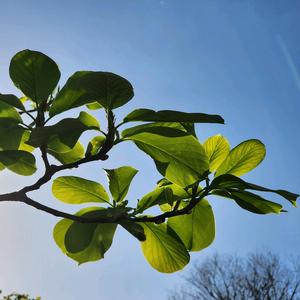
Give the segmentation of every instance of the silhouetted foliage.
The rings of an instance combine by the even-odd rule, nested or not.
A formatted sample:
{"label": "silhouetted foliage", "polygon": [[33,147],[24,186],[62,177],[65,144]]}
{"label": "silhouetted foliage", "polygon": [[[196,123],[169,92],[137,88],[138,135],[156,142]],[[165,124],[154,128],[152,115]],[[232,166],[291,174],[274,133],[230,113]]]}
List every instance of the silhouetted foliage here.
{"label": "silhouetted foliage", "polygon": [[279,256],[271,253],[261,253],[259,254],[251,254],[245,258],[233,256],[214,255],[203,262],[194,265],[190,273],[185,279],[186,283],[181,290],[171,293],[168,300],[247,300],[285,300],[300,299],[300,269],[299,260],[293,260],[285,261],[281,260]]}

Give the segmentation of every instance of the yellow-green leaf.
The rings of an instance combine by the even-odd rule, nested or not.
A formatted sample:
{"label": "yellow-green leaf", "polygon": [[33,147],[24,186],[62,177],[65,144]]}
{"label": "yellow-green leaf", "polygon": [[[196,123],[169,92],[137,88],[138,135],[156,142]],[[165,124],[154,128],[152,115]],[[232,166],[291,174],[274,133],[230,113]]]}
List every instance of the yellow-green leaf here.
{"label": "yellow-green leaf", "polygon": [[231,174],[236,176],[240,176],[250,171],[260,164],[263,159],[264,159],[266,152],[264,144],[258,140],[253,139],[242,142],[239,145],[232,149],[227,157],[219,167],[216,171],[215,177],[224,174]]}
{"label": "yellow-green leaf", "polygon": [[96,182],[82,178],[73,176],[61,176],[53,181],[52,190],[54,196],[61,201],[67,203],[74,204],[78,204],[90,202],[109,202],[109,197],[107,193],[102,185]]}
{"label": "yellow-green leaf", "polygon": [[146,240],[141,243],[142,250],[145,257],[148,262],[152,267],[160,272],[167,273],[172,273],[180,270],[184,268],[184,266],[188,264],[190,258],[189,254],[184,245],[180,240],[174,237],[167,232],[167,227],[165,223],[157,225],[150,223],[142,223],[146,237]]}
{"label": "yellow-green leaf", "polygon": [[226,138],[225,139],[222,135],[218,134],[209,138],[204,142],[203,146],[207,155],[209,162],[209,168],[211,172],[216,170],[226,158],[230,151],[230,147],[229,143]]}
{"label": "yellow-green leaf", "polygon": [[[183,242],[189,251],[199,251],[209,246],[213,241],[215,237],[215,225],[213,212],[211,207],[209,203],[206,199],[202,199],[192,210],[193,211],[189,214],[173,217],[168,219],[168,226],[173,229]],[[184,205],[179,208],[183,208],[187,203]]]}

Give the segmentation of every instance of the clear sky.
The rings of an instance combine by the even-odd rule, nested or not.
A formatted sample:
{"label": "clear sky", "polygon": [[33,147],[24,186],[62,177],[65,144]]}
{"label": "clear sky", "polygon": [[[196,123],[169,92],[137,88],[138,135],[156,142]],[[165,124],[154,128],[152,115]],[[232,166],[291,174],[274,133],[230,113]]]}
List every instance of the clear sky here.
{"label": "clear sky", "polygon": [[[198,136],[203,141],[210,135],[221,133],[227,136],[233,146],[246,139],[255,138],[261,139],[267,146],[267,157],[259,167],[244,178],[268,187],[284,188],[300,193],[299,159],[300,147],[300,25],[300,1],[271,1],[249,0],[217,1],[138,0],[32,1],[1,0],[0,5],[0,93],[16,92],[8,76],[9,61],[16,52],[26,48],[41,51],[53,58],[59,65],[62,73],[61,86],[75,70],[104,70],[114,72],[128,78],[135,88],[135,98],[125,107],[117,111],[119,117],[137,107],[180,110],[191,112],[220,113],[225,119],[227,125],[198,125]],[[68,300],[95,299],[99,300],[136,299],[140,300],[165,299],[168,291],[178,286],[189,269],[172,275],[161,274],[152,269],[143,258],[138,242],[121,230],[117,232],[112,247],[103,261],[80,266],[62,254],[52,239],[52,228],[58,219],[21,204],[0,203],[0,286],[6,293],[15,290],[41,296],[47,300]],[[228,201],[215,197],[211,202],[215,212],[217,231],[215,243],[209,248],[192,256],[191,263],[203,259],[212,252],[241,254],[257,250],[271,250],[284,256],[299,254],[300,246],[300,210],[292,208],[288,203],[284,203],[289,212],[281,215],[263,216],[251,214]],[[152,161],[132,145],[122,145],[111,153],[111,159],[105,163],[88,164],[74,174],[106,183],[101,167],[111,168],[130,164],[140,170],[128,197],[134,200],[152,189],[159,178]],[[0,192],[11,191],[27,183],[33,182],[34,178],[24,178],[5,171],[0,174]],[[74,212],[79,209],[60,204],[51,196],[50,184],[32,196],[43,203]]]}

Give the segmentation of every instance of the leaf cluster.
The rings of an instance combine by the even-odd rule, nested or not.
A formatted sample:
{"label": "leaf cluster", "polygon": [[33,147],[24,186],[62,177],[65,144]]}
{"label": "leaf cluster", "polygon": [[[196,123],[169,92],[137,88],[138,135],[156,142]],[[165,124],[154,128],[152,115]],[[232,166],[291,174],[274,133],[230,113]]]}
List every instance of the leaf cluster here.
{"label": "leaf cluster", "polygon": [[[63,219],[56,224],[53,232],[54,240],[64,254],[80,263],[102,259],[112,243],[116,229],[121,226],[140,241],[142,250],[146,259],[152,267],[161,272],[171,273],[181,269],[190,261],[189,251],[199,251],[211,244],[215,236],[215,225],[213,211],[207,198],[217,195],[233,201],[242,208],[257,214],[282,213],[283,206],[268,199],[256,192],[275,193],[295,205],[298,195],[287,191],[267,188],[245,181],[239,177],[259,166],[266,154],[264,143],[256,139],[247,140],[232,148],[226,138],[219,134],[209,138],[202,144],[196,136],[195,123],[225,123],[221,116],[202,113],[190,113],[168,110],[156,111],[144,108],[135,109],[118,122],[115,117],[114,110],[124,105],[134,97],[134,91],[130,82],[121,76],[109,72],[77,71],[59,88],[60,71],[56,63],[43,53],[25,49],[13,57],[10,64],[9,73],[14,84],[22,93],[21,97],[8,94],[0,94],[0,170],[7,169],[20,175],[28,176],[36,172],[36,154],[40,152],[45,170],[44,175],[32,184],[12,193],[0,195],[0,201],[19,201]],[[74,214],[56,210],[30,198],[28,193],[39,189],[61,171],[78,167],[86,163],[108,160],[111,148],[120,146],[125,142],[132,143],[141,151],[152,158],[155,167],[161,176],[155,187],[136,201],[127,198],[129,188],[138,171],[129,165],[105,170],[109,185],[109,192],[99,183],[86,178],[67,176],[56,177],[52,184],[53,195],[58,200],[71,205],[93,203]],[[86,110],[104,110],[108,127],[103,129],[98,120]],[[84,109],[75,118],[63,118],[63,113],[76,108]],[[86,146],[79,140],[85,131],[91,131],[95,134]],[[152,216],[146,211],[154,206],[162,212]],[[132,126],[133,121],[141,124]]]}

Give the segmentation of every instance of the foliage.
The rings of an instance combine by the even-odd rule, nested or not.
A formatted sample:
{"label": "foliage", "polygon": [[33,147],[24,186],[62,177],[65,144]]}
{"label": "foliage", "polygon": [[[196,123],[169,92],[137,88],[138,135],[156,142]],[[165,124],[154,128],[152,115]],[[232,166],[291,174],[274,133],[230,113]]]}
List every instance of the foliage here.
{"label": "foliage", "polygon": [[[26,294],[12,293],[8,295],[3,297],[1,300],[41,300],[41,297],[33,298],[32,298],[28,295]],[[1,295],[1,290],[0,293]]]}
{"label": "foliage", "polygon": [[[123,77],[109,72],[81,71],[75,72],[60,90],[57,86],[60,78],[60,71],[55,62],[43,53],[24,49],[15,55],[10,63],[9,74],[14,84],[23,94],[21,98],[10,94],[0,94],[0,170],[7,169],[20,175],[29,176],[37,170],[35,157],[40,151],[45,170],[44,174],[35,182],[15,192],[0,195],[0,201],[19,201],[62,219],[58,222],[53,231],[54,240],[62,252],[79,263],[87,262],[101,259],[111,246],[116,228],[121,226],[140,241],[144,256],[151,266],[161,272],[171,273],[182,269],[189,261],[189,252],[202,250],[213,242],[215,234],[214,216],[208,198],[215,195],[229,199],[244,209],[257,214],[280,213],[284,210],[282,205],[264,198],[255,192],[275,193],[295,205],[298,195],[284,190],[271,189],[247,182],[239,178],[259,165],[265,156],[265,145],[257,139],[245,140],[230,150],[230,143],[219,133],[201,144],[196,136],[195,123],[224,123],[222,116],[199,113],[190,113],[168,110],[157,111],[141,108],[132,111],[118,123],[114,114],[115,109],[124,105],[134,97],[132,84]],[[104,170],[109,181],[109,193],[100,183],[74,176],[60,176],[53,180],[52,193],[58,200],[71,205],[91,203],[95,205],[71,214],[43,205],[29,197],[28,193],[39,189],[61,171],[78,167],[82,164],[107,160],[109,151],[114,147],[119,147],[123,142],[134,143],[137,148],[153,159],[156,169],[161,175],[154,189],[145,193],[137,203],[127,200],[127,193],[138,171],[130,166]],[[100,126],[98,120],[86,111],[81,111],[77,117],[62,118],[63,113],[74,108],[104,110],[107,121],[107,130]],[[81,135],[88,130],[94,132],[94,137],[84,146],[80,141]],[[153,206],[162,212],[151,217],[146,211]],[[140,122],[133,127],[130,122]]]}
{"label": "foliage", "polygon": [[189,274],[185,279],[186,284],[178,291],[172,292],[169,296],[169,300],[218,300],[222,299],[239,300],[244,299],[251,300],[262,299],[285,300],[300,299],[300,267],[299,260],[282,261],[277,255],[271,253],[249,254],[247,258],[243,258],[236,256],[225,256],[215,255],[200,263],[194,265]]}

